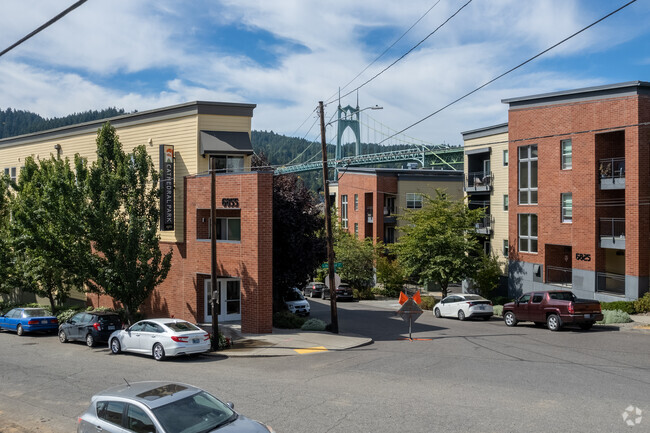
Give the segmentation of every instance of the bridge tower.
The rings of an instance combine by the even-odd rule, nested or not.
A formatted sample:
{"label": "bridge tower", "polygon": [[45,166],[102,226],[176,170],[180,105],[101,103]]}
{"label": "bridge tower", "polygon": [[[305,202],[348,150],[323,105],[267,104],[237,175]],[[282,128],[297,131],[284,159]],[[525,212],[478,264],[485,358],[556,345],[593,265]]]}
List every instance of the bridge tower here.
{"label": "bridge tower", "polygon": [[359,113],[360,113],[358,101],[358,94],[357,96],[357,107],[355,108],[349,105],[345,107],[341,107],[340,100],[340,95],[339,97],[337,129],[337,143],[336,147],[335,160],[339,161],[342,157],[342,151],[341,142],[343,134],[348,127],[352,130],[355,135],[356,142],[355,145],[355,156],[360,156],[360,132]]}

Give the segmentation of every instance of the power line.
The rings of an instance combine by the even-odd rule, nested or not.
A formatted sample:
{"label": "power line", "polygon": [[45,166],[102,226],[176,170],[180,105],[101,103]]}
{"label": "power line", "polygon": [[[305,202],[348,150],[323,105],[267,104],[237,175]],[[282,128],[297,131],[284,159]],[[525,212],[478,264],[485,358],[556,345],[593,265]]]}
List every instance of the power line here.
{"label": "power line", "polygon": [[631,0],[629,2],[594,22],[574,33],[557,43],[521,63],[505,72],[490,80],[473,90],[460,97],[421,119],[405,128],[393,135],[388,137],[377,144],[380,144],[389,139],[419,124],[469,96],[473,94],[497,80],[523,66],[546,53],[583,32],[599,23],[637,1],[638,0]]}
{"label": "power line", "polygon": [[46,28],[58,21],[70,12],[77,8],[88,0],[79,0],[71,6],[48,21],[18,41],[7,48],[0,52],[0,56],[1,56],[10,51]]}

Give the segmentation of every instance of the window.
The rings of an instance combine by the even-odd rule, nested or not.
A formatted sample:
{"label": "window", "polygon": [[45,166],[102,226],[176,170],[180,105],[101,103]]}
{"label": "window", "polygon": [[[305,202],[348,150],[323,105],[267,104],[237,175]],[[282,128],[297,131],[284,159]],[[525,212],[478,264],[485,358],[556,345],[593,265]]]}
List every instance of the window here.
{"label": "window", "polygon": [[9,176],[10,173],[10,169],[8,168],[4,168],[4,174],[7,176]]}
{"label": "window", "polygon": [[341,225],[343,229],[347,229],[348,227],[348,196],[346,195],[341,195]]}
{"label": "window", "polygon": [[136,433],[148,433],[155,432],[156,429],[152,421],[143,410],[138,407],[133,405],[129,405],[127,411],[127,423],[126,425],[127,429]]}
{"label": "window", "polygon": [[358,194],[355,194],[354,197],[354,210],[357,211],[358,211]]}
{"label": "window", "polygon": [[519,303],[528,303],[530,299],[531,295],[529,294],[524,294],[518,299]]}
{"label": "window", "polygon": [[240,156],[235,156],[220,155],[216,156],[211,156],[213,163],[217,173],[223,173],[242,172],[244,169],[244,157]]}
{"label": "window", "polygon": [[16,167],[11,167],[11,174],[10,176],[12,181],[15,182],[16,182],[17,178],[17,172]]}
{"label": "window", "polygon": [[572,168],[572,139],[561,140],[561,145],[562,161],[561,159],[562,170],[567,170]]}
{"label": "window", "polygon": [[356,238],[358,238],[359,232],[359,227],[358,223],[354,223],[354,234]]}
{"label": "window", "polygon": [[216,239],[224,241],[241,241],[241,218],[217,218],[216,223]]}
{"label": "window", "polygon": [[385,227],[384,243],[389,244],[395,243],[395,228],[393,227]]}
{"label": "window", "polygon": [[121,426],[122,422],[122,415],[124,411],[125,403],[121,402],[111,401],[99,401],[97,404],[97,414],[99,418],[111,423]]}
{"label": "window", "polygon": [[509,209],[509,198],[508,194],[504,194],[503,197],[503,209],[504,211],[508,211]]}
{"label": "window", "polygon": [[410,209],[417,209],[422,208],[422,194],[418,193],[407,193],[406,196],[407,208]]}
{"label": "window", "polygon": [[572,223],[572,193],[561,193],[561,204],[562,208],[561,212],[562,216],[562,223]]}
{"label": "window", "polygon": [[503,250],[502,250],[504,257],[508,257],[509,255],[509,244],[508,240],[504,239],[503,242]]}
{"label": "window", "polygon": [[391,215],[395,213],[395,197],[385,197],[385,201],[384,214],[385,216]]}
{"label": "window", "polygon": [[537,253],[538,247],[537,214],[519,214],[519,251],[533,253]]}
{"label": "window", "polygon": [[508,166],[508,150],[503,150],[503,167]]}
{"label": "window", "polygon": [[541,294],[533,294],[532,301],[530,302],[535,303],[541,303],[543,299],[543,295]]}
{"label": "window", "polygon": [[529,204],[527,205],[537,204],[538,198],[538,152],[537,145],[519,146],[519,204]]}

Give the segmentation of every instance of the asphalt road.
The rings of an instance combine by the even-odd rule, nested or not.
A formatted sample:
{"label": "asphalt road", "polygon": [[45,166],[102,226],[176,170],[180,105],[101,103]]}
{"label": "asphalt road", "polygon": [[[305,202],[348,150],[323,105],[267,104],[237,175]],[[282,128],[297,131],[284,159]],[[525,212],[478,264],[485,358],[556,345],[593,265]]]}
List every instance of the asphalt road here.
{"label": "asphalt road", "polygon": [[[619,432],[650,432],[650,334],[618,331],[615,327],[596,327],[590,331],[567,330],[557,333],[524,324],[508,329],[501,320],[460,322],[453,319],[435,319],[429,311],[414,324],[413,337],[424,340],[404,341],[409,329],[386,302],[365,301],[339,304],[340,330],[370,336],[376,341],[371,345],[345,351],[274,358],[231,358],[205,356],[157,362],[148,357],[128,354],[112,356],[107,348],[90,349],[81,343],[60,344],[55,336],[18,336],[7,332],[0,333],[0,432],[75,432],[77,416],[86,408],[93,393],[128,380],[171,380],[199,385],[226,401],[233,401],[238,412],[267,423],[279,432],[516,432]],[[630,404],[643,410],[641,423],[629,428],[621,415]],[[329,318],[329,305],[317,299],[312,304],[313,317]]]}

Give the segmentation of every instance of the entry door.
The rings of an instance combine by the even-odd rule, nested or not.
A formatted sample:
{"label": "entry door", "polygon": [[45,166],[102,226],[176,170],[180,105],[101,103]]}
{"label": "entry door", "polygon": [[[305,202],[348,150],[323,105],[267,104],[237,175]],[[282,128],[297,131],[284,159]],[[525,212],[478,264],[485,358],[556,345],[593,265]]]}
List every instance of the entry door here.
{"label": "entry door", "polygon": [[[220,278],[216,280],[220,289],[220,311],[218,317],[218,321],[232,321],[241,320],[241,280],[236,278]],[[212,321],[212,307],[211,303],[212,297],[212,292],[211,279],[206,279],[204,284],[205,286],[205,321]]]}

